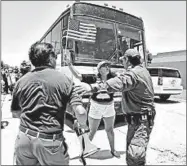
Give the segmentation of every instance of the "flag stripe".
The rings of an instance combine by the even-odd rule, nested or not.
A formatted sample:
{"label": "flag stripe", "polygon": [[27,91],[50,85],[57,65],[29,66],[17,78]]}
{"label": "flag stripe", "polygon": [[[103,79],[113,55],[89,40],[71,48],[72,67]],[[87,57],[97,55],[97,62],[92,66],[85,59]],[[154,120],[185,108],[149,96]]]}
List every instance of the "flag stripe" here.
{"label": "flag stripe", "polygon": [[93,36],[93,37],[97,35],[96,34],[88,33],[88,35],[87,34],[87,33],[81,31],[81,32],[76,31],[72,30],[69,30],[68,33],[73,33],[81,35],[85,35],[86,33],[86,36]]}
{"label": "flag stripe", "polygon": [[84,23],[80,22],[80,25],[88,26],[96,28],[95,27],[95,25],[94,24]]}
{"label": "flag stripe", "polygon": [[79,31],[92,33],[96,33],[97,31],[89,29],[84,28],[80,28]]}
{"label": "flag stripe", "polygon": [[94,42],[96,41],[94,40],[90,40],[76,37],[67,36],[67,38],[69,38],[81,41]]}
{"label": "flag stripe", "polygon": [[96,28],[92,27],[88,27],[80,25],[79,27],[84,29],[88,29],[91,30],[96,31]]}
{"label": "flag stripe", "polygon": [[86,29],[79,29],[79,31],[84,32],[89,32],[95,34],[96,34],[97,31]]}
{"label": "flag stripe", "polygon": [[69,32],[68,33],[67,35],[69,36],[73,36],[82,38],[95,39],[93,40],[97,39],[95,37],[91,37],[86,35],[81,35]]}

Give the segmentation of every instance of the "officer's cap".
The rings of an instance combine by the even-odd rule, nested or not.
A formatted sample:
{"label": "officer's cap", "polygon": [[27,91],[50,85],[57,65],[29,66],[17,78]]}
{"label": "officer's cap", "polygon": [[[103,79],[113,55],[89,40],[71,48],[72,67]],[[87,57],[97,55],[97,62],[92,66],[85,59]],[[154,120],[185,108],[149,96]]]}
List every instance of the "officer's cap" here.
{"label": "officer's cap", "polygon": [[140,53],[135,49],[128,49],[129,50],[126,50],[125,54],[121,57],[120,58],[121,61],[123,58],[129,57],[133,57],[140,56]]}

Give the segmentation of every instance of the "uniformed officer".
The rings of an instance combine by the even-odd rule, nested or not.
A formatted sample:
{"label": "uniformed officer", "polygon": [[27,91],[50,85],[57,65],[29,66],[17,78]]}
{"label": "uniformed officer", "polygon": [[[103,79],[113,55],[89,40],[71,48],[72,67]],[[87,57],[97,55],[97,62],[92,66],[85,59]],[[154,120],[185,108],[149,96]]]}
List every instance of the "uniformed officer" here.
{"label": "uniformed officer", "polygon": [[126,161],[128,165],[136,165],[138,166],[145,165],[146,161],[146,152],[149,139],[152,128],[154,124],[154,119],[156,112],[155,113],[154,98],[153,84],[151,78],[151,77],[147,69],[142,65],[141,61],[141,57],[138,51],[134,49],[128,49],[122,58],[125,68],[127,69],[125,73],[115,77],[107,80],[105,84],[96,85],[96,84],[90,86],[90,87],[85,84],[82,85],[82,87],[77,87],[81,92],[81,88],[86,89],[84,90],[89,91],[91,86],[93,91],[101,87],[105,87],[110,91],[122,91],[122,109],[126,116],[128,124],[126,154]]}
{"label": "uniformed officer", "polygon": [[87,115],[86,111],[82,105],[82,100],[75,90],[73,82],[66,75],[55,70],[57,57],[51,44],[47,43],[36,43],[31,46],[29,53],[29,58],[31,62],[35,67],[35,69],[21,77],[17,82],[13,92],[13,97],[11,107],[13,117],[20,118],[20,122],[19,133],[16,140],[15,149],[16,165],[69,165],[69,156],[67,150],[67,144],[65,143],[65,139],[63,135],[64,123],[64,117],[67,104],[68,102],[72,106],[81,129],[85,132],[89,130],[88,126],[86,124]]}

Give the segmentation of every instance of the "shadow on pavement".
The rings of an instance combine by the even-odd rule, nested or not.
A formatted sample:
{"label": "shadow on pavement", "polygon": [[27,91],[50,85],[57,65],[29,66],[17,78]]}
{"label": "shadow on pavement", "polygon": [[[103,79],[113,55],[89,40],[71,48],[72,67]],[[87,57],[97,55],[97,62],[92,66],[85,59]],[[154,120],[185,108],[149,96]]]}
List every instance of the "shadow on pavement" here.
{"label": "shadow on pavement", "polygon": [[[93,159],[103,160],[112,158],[115,157],[111,154],[110,150],[101,150],[85,158],[86,160],[86,158]],[[77,156],[72,158],[69,160],[79,159],[80,157],[81,156]],[[118,151],[121,155],[125,153],[125,151]]]}
{"label": "shadow on pavement", "polygon": [[[115,157],[111,154],[110,150],[101,150],[96,153],[92,155],[91,155],[88,157],[86,158],[95,159],[102,160],[109,159]],[[125,153],[125,151],[118,151],[120,154],[121,155]]]}
{"label": "shadow on pavement", "polygon": [[176,100],[169,99],[165,101],[162,101],[162,100],[158,98],[154,98],[154,102],[161,104],[173,104],[180,103],[180,101],[176,101]]}

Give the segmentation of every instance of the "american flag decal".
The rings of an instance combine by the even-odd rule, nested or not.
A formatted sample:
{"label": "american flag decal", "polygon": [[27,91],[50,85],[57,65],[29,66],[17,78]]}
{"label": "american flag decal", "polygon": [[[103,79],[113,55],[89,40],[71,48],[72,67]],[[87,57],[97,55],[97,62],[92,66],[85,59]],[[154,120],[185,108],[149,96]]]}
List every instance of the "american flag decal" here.
{"label": "american flag decal", "polygon": [[69,22],[69,27],[67,31],[67,36],[65,37],[70,38],[76,40],[90,42],[95,42],[96,38],[96,36],[97,30],[95,25],[91,23],[86,23],[78,20],[70,19]]}

